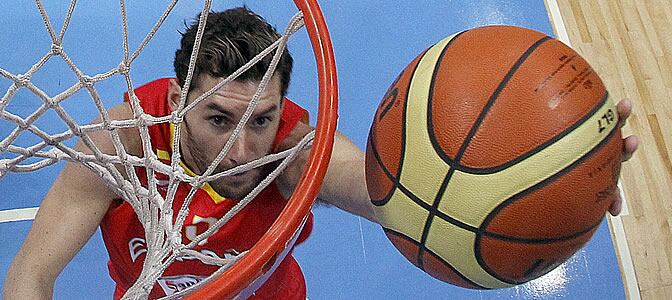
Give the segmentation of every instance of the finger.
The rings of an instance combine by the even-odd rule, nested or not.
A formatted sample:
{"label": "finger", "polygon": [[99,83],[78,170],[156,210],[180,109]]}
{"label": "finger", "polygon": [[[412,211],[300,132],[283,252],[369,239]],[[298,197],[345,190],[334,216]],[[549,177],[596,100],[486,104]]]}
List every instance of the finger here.
{"label": "finger", "polygon": [[627,119],[631,113],[632,109],[632,101],[626,98],[626,99],[621,100],[617,105],[617,110],[619,121],[619,127],[623,127],[625,124]]}
{"label": "finger", "polygon": [[629,136],[624,139],[623,144],[623,152],[622,161],[624,162],[629,160],[637,149],[639,145],[640,142],[638,136],[632,135],[634,136]]}
{"label": "finger", "polygon": [[617,194],[616,199],[612,203],[608,211],[613,216],[617,216],[621,213],[622,207],[622,199],[620,195],[620,189],[617,189]]}

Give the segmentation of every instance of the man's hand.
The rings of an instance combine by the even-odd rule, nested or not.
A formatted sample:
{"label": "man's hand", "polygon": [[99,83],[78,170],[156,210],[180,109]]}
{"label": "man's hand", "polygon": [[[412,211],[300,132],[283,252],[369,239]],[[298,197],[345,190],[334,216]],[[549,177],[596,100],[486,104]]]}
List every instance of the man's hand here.
{"label": "man's hand", "polygon": [[[624,162],[630,159],[637,148],[639,144],[639,137],[632,135],[624,138],[623,143],[623,162]],[[626,121],[630,114],[632,110],[632,103],[629,99],[624,99],[617,104],[617,109],[619,120],[619,127],[624,126]],[[609,213],[614,216],[616,216],[621,212],[623,200],[620,195],[620,189],[618,189],[617,194],[617,198],[612,204],[609,209]]]}

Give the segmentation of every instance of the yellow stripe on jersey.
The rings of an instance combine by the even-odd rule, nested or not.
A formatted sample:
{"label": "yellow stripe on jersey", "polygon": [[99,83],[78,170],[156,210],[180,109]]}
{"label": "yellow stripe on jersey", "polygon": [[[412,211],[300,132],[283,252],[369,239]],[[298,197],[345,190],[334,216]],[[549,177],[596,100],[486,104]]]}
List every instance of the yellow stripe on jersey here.
{"label": "yellow stripe on jersey", "polygon": [[[219,204],[226,200],[226,198],[220,195],[214,190],[210,184],[206,182],[201,189],[205,191],[208,194],[215,204]],[[170,160],[171,158],[170,154],[168,151],[156,149],[156,153],[157,157],[162,160]],[[187,165],[180,161],[180,166],[184,169],[186,174],[193,177],[199,176],[199,175],[190,170]],[[170,122],[169,126],[170,130],[170,141],[171,149],[174,149],[172,141],[174,137],[174,124]]]}
{"label": "yellow stripe on jersey", "polygon": [[170,158],[171,160],[169,152],[165,151],[166,150],[161,150],[157,149],[156,152],[157,157],[161,160],[168,160],[169,162]]}

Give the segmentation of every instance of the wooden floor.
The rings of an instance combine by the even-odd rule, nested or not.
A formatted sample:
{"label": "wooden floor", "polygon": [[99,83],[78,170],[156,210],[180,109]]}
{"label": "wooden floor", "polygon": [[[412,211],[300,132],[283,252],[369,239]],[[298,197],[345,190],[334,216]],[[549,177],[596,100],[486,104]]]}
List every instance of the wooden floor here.
{"label": "wooden floor", "polygon": [[[602,77],[613,96],[632,99],[635,105],[632,115],[623,130],[626,135],[634,134],[639,136],[641,141],[640,147],[633,158],[622,167],[622,183],[628,208],[617,222],[622,222],[634,268],[639,296],[643,299],[672,299],[672,163],[670,158],[672,154],[672,0],[556,0],[566,27],[571,45],[589,61]],[[621,255],[621,270],[624,275],[627,271]],[[612,233],[618,234],[612,219]],[[551,5],[551,0],[547,0],[547,6]]]}

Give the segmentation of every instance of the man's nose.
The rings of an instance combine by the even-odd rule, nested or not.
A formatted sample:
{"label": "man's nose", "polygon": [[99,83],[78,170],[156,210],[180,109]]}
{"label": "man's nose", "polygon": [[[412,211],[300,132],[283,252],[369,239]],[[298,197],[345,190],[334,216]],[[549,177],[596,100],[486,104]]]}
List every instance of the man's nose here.
{"label": "man's nose", "polygon": [[232,166],[236,166],[245,163],[249,161],[252,154],[248,146],[248,134],[246,130],[242,130],[238,135],[235,140],[230,150],[225,158],[225,162],[226,162]]}

